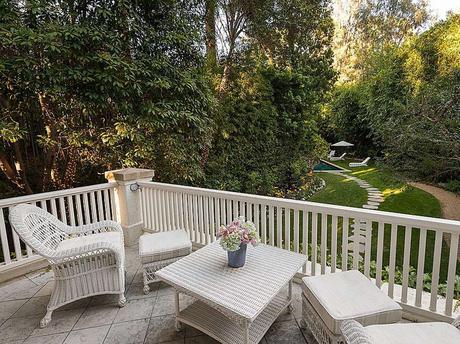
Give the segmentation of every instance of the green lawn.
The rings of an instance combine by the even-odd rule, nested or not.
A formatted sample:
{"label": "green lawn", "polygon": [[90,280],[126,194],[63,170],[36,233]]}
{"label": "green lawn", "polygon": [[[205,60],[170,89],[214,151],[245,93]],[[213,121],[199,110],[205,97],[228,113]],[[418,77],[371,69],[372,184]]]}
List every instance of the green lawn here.
{"label": "green lawn", "polygon": [[[429,193],[411,186],[394,176],[390,171],[378,168],[374,166],[354,168],[348,173],[368,182],[381,190],[384,196],[384,202],[380,205],[379,210],[425,216],[436,217],[441,217],[441,207],[439,201]],[[326,181],[326,187],[311,197],[310,201],[355,207],[360,207],[367,202],[367,193],[354,182],[343,176],[326,173],[318,173],[317,175]],[[425,263],[425,272],[431,272],[434,247],[435,232],[428,230]],[[404,255],[404,243],[405,231],[404,227],[398,227],[397,236],[397,244],[396,265],[402,267]],[[419,229],[413,229],[411,244],[411,265],[417,267],[419,234]],[[385,226],[384,235],[384,253],[383,260],[385,266],[389,264],[390,238],[391,226]],[[448,246],[443,242],[441,262],[441,271],[440,278],[444,282],[447,276],[448,258]],[[372,243],[372,260],[376,259],[377,236],[373,234]],[[333,162],[349,170],[348,161]],[[460,273],[460,267],[456,270]]]}

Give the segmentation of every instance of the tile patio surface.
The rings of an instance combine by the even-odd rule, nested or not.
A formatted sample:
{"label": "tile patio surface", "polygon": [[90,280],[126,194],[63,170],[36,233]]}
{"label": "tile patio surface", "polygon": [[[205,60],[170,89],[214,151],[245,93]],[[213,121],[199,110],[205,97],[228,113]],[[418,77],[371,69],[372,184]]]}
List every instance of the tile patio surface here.
{"label": "tile patio surface", "polygon": [[[44,329],[39,328],[39,321],[45,314],[53,283],[52,272],[43,270],[0,285],[0,343],[23,344],[89,344],[114,343],[124,344],[153,343],[186,344],[218,343],[199,331],[187,326],[180,332],[176,332],[174,326],[174,302],[173,289],[164,284],[151,285],[152,290],[149,295],[143,295],[142,274],[137,256],[137,247],[126,248],[127,282],[126,291],[127,305],[123,308],[118,308],[116,295],[106,295],[93,297],[74,302],[55,311],[50,324]],[[294,312],[282,314],[269,330],[261,343],[268,344],[281,343],[317,344],[308,331],[300,329],[299,324],[301,317],[300,287],[294,284]],[[185,296],[182,305],[193,300]]]}

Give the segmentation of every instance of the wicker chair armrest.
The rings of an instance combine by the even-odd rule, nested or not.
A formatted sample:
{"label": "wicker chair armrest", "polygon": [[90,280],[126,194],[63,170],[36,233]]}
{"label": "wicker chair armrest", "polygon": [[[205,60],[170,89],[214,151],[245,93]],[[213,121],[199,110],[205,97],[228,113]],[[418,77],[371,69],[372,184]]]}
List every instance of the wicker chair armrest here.
{"label": "wicker chair armrest", "polygon": [[96,223],[88,224],[80,226],[72,227],[72,231],[70,234],[79,236],[82,235],[94,234],[104,232],[118,232],[123,233],[122,228],[120,224],[114,221],[108,220],[104,220],[106,221],[101,221]]}
{"label": "wicker chair armrest", "polygon": [[456,327],[459,331],[460,329],[460,314],[452,323],[452,325]]}
{"label": "wicker chair armrest", "polygon": [[97,242],[97,241],[88,245],[82,246],[75,248],[60,251],[56,251],[52,256],[47,257],[51,263],[55,265],[88,258],[88,257],[95,256],[109,252],[114,254],[118,266],[124,266],[124,252],[123,247],[118,246],[108,242],[101,241]]}
{"label": "wicker chair armrest", "polygon": [[354,320],[346,320],[341,323],[340,328],[347,344],[373,344],[372,340],[366,332],[363,326],[358,322]]}

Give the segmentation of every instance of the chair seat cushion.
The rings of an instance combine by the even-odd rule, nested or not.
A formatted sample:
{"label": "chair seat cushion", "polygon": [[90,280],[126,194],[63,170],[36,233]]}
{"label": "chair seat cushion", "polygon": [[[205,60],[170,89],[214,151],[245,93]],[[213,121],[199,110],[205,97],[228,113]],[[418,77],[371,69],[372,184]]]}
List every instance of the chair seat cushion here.
{"label": "chair seat cushion", "polygon": [[365,326],[377,324],[394,323],[400,321],[402,316],[402,308],[373,284],[362,274],[358,271],[354,270],[343,272],[339,272],[325,275],[303,278],[302,289],[306,298],[324,322],[330,331],[335,334],[341,334],[340,329],[340,325],[343,320],[353,319],[359,322]]}
{"label": "chair seat cushion", "polygon": [[139,240],[139,255],[142,263],[145,264],[185,256],[192,252],[192,244],[187,233],[183,230],[173,230],[175,231],[159,232],[160,233],[146,234],[142,235]]}
{"label": "chair seat cushion", "polygon": [[460,330],[446,323],[436,322],[431,322],[429,323],[404,323],[388,325],[377,325],[369,326],[365,328],[366,333],[370,336],[374,344],[385,344],[389,343],[396,344],[405,344],[409,343],[424,344],[460,344]]}
{"label": "chair seat cushion", "polygon": [[56,249],[59,251],[73,249],[77,249],[98,242],[106,242],[114,245],[117,247],[122,247],[122,233],[118,232],[105,232],[101,233],[98,233],[69,239],[61,241]]}

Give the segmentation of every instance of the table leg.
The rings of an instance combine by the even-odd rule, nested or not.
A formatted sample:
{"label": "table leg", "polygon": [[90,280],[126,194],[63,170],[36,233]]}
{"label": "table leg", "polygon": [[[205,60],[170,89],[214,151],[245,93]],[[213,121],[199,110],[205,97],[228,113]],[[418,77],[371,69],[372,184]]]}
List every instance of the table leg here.
{"label": "table leg", "polygon": [[180,331],[182,328],[182,326],[179,320],[178,319],[179,314],[180,310],[179,297],[179,292],[177,291],[175,291],[175,309],[176,319],[175,323],[176,331]]}
{"label": "table leg", "polygon": [[293,279],[291,279],[288,284],[288,311],[291,312],[292,310],[292,293],[293,283]]}
{"label": "table leg", "polygon": [[249,344],[249,332],[250,334],[249,329],[250,325],[249,321],[245,321],[244,324],[244,344]]}

